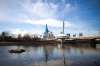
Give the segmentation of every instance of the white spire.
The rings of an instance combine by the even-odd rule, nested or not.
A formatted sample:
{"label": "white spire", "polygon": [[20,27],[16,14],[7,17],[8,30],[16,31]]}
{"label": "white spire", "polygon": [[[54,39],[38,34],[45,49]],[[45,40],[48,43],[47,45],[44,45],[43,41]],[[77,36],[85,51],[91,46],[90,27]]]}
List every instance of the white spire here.
{"label": "white spire", "polygon": [[62,31],[64,35],[64,19],[63,21],[63,26],[62,24],[63,28],[63,31]]}

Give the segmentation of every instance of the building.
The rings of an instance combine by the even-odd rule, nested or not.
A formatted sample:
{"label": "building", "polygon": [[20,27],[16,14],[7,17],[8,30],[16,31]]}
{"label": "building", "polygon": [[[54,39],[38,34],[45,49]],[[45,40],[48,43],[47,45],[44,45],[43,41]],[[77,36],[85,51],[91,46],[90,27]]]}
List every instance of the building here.
{"label": "building", "polygon": [[44,31],[43,38],[45,40],[51,40],[55,38],[55,37],[52,32],[51,33],[48,29],[48,27],[46,23],[45,33]]}

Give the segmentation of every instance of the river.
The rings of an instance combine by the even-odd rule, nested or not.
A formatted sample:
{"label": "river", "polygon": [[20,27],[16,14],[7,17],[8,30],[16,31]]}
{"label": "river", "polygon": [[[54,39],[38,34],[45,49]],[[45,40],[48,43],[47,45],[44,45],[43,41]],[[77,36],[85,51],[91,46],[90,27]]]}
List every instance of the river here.
{"label": "river", "polygon": [[[97,48],[85,47],[78,47],[70,46],[66,46],[63,48],[59,48],[56,46],[0,46],[0,66],[100,66],[100,45],[98,44],[97,43]],[[8,50],[14,49],[18,49],[16,48],[21,48],[26,50],[25,52],[21,53],[9,53]]]}

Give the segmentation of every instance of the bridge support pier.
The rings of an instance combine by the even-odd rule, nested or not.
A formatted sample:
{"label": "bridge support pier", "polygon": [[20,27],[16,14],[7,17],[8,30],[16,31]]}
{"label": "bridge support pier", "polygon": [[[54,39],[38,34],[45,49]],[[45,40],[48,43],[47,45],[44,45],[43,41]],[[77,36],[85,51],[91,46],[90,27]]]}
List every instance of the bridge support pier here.
{"label": "bridge support pier", "polygon": [[59,45],[58,43],[58,48],[63,48],[63,46],[65,39],[63,38],[62,37]]}
{"label": "bridge support pier", "polygon": [[96,44],[95,39],[90,39],[90,46],[94,48],[96,48]]}

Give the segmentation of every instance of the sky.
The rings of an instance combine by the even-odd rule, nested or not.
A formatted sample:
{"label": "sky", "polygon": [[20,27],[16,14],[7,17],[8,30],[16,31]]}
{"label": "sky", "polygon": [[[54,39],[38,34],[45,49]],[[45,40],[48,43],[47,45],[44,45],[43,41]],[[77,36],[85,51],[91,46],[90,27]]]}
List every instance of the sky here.
{"label": "sky", "polygon": [[62,23],[64,20],[65,24],[65,34],[69,33],[72,34],[83,32],[81,33],[88,35],[95,34],[100,31],[100,0],[0,0],[0,32],[4,31],[8,31],[14,34],[18,34],[19,33],[23,34],[27,33],[38,34],[43,34],[45,32],[45,28],[46,24],[48,25],[48,29],[55,34],[59,34],[62,30]]}

